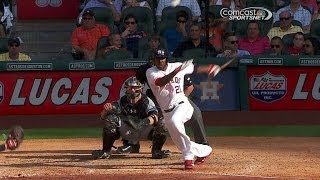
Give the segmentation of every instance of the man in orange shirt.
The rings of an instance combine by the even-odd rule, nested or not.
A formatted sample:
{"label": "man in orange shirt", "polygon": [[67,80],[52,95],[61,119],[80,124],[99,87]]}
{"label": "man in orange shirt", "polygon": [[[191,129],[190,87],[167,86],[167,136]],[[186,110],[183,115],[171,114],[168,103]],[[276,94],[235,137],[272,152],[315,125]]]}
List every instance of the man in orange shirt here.
{"label": "man in orange shirt", "polygon": [[109,36],[110,32],[109,28],[107,26],[100,24],[96,24],[95,19],[94,12],[90,10],[85,10],[82,16],[82,26],[78,27],[73,31],[71,39],[72,47],[76,52],[76,53],[81,55],[81,59],[90,60],[94,59],[96,51],[97,45],[98,40],[103,36]]}

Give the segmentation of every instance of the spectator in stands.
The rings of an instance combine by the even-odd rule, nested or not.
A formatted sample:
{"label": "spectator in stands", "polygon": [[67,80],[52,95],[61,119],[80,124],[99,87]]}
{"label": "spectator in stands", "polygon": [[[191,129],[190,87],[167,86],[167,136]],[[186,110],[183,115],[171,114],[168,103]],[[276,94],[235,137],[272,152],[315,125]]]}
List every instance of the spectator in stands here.
{"label": "spectator in stands", "polygon": [[[183,6],[188,7],[191,11],[193,16],[192,19],[194,21],[198,21],[200,16],[201,16],[201,12],[200,7],[197,0],[182,0],[178,2],[180,3],[176,5],[181,6]],[[165,7],[172,6],[172,0],[159,0],[159,2],[156,11],[156,16],[158,21],[161,21],[162,11]]]}
{"label": "spectator in stands", "polygon": [[20,48],[21,42],[19,38],[10,38],[8,41],[8,48],[9,52],[1,54],[0,55],[0,61],[29,61],[32,59],[29,56],[20,52],[21,50]]}
{"label": "spectator in stands", "polygon": [[138,57],[139,46],[139,41],[142,37],[146,36],[146,33],[143,31],[138,31],[137,24],[138,22],[135,16],[131,14],[128,14],[124,19],[124,24],[125,30],[121,33],[121,37],[125,39],[126,40],[126,44],[127,50],[132,52],[133,53],[133,57],[136,58]]}
{"label": "spectator in stands", "polygon": [[299,32],[303,32],[303,31],[300,26],[294,26],[292,23],[293,18],[290,12],[290,11],[286,10],[288,11],[282,11],[279,16],[280,16],[280,20],[279,27],[274,27],[270,29],[267,35],[270,38],[268,39],[272,39],[275,36],[277,36],[281,38],[285,35],[288,34]]}
{"label": "spectator in stands", "polygon": [[295,33],[293,40],[293,44],[292,45],[288,47],[288,51],[290,55],[300,55],[303,50],[303,47],[305,39],[304,34],[302,32],[299,32]]}
{"label": "spectator in stands", "polygon": [[186,28],[187,30],[188,19],[189,21],[188,13],[182,10],[182,11],[177,12],[176,17],[176,27],[167,29],[164,31],[163,36],[167,43],[169,52],[172,54],[176,48],[183,40],[187,38],[188,34]]}
{"label": "spectator in stands", "polygon": [[[291,17],[293,17],[293,19],[298,21],[302,23],[302,28],[305,33],[308,33],[310,30],[311,19],[311,15],[310,11],[302,7],[301,4],[300,0],[291,0],[290,4],[289,5],[282,8],[277,11],[274,16],[273,22],[279,21],[281,17],[280,18],[280,14],[284,11],[288,11],[291,13]],[[269,36],[270,40],[272,37],[270,38]]]}
{"label": "spectator in stands", "polygon": [[212,56],[216,56],[217,53],[216,52],[215,48],[208,42],[201,38],[201,26],[200,24],[195,22],[190,26],[190,31],[188,40],[185,41],[180,43],[178,47],[175,50],[172,55],[174,57],[182,57],[184,51],[191,49],[199,48],[204,49],[208,48],[211,57]]}
{"label": "spectator in stands", "polygon": [[159,48],[160,48],[161,43],[160,36],[159,36],[155,34],[154,34],[148,37],[148,50],[144,53],[142,57],[145,59],[151,57],[149,56],[153,55],[154,51]]}
{"label": "spectator in stands", "polygon": [[112,12],[114,21],[119,23],[121,15],[119,11],[118,12],[116,5],[111,1],[113,0],[89,0],[86,4],[79,16],[79,22],[77,23],[81,24],[82,22],[81,18],[86,10],[87,9],[93,7],[101,7],[106,8],[106,11],[108,11],[107,7],[108,8],[110,8]]}
{"label": "spectator in stands", "polygon": [[72,47],[75,51],[76,54],[79,54],[80,58],[81,59],[90,60],[94,59],[96,51],[97,45],[98,40],[103,36],[109,36],[110,32],[109,28],[106,26],[101,24],[97,24],[95,23],[95,19],[94,12],[90,10],[86,10],[88,11],[84,11],[83,16],[82,15],[83,22],[82,26],[76,28],[72,33],[71,41],[72,45]]}
{"label": "spectator in stands", "polygon": [[[228,26],[229,20],[228,18],[216,18],[212,12],[208,12],[209,28],[209,41],[217,51],[217,52],[221,52],[223,47],[223,43],[222,38],[224,33]],[[206,29],[205,24],[203,24],[202,33],[201,35],[205,37],[206,35]]]}
{"label": "spectator in stands", "polygon": [[306,38],[306,39],[304,43],[304,54],[307,55],[313,56],[316,55],[320,55],[320,44],[318,40],[314,37],[310,37]]}
{"label": "spectator in stands", "polygon": [[6,30],[4,25],[0,20],[0,38],[2,38],[6,37]]}
{"label": "spectator in stands", "polygon": [[251,55],[259,55],[261,54],[268,49],[270,49],[270,39],[269,41],[268,37],[262,37],[260,34],[260,27],[258,22],[256,21],[250,21],[247,26],[247,36],[239,40],[239,45],[238,43],[239,48],[247,51],[250,52]]}
{"label": "spectator in stands", "polygon": [[151,9],[149,3],[146,1],[129,0],[128,0],[124,0],[125,4],[122,8],[122,10],[123,10],[128,7],[145,7]]}
{"label": "spectator in stands", "polygon": [[239,10],[246,7],[246,5],[244,1],[242,0],[210,0],[209,5],[222,5],[224,7],[230,8],[232,10]]}
{"label": "spectator in stands", "polygon": [[315,0],[301,0],[301,5],[309,9],[311,13],[312,17],[312,20],[316,19],[318,17],[319,9],[318,4],[317,6],[317,1]]}
{"label": "spectator in stands", "polygon": [[121,36],[119,35],[121,34],[114,33],[112,34],[108,37],[108,43],[107,43],[105,48],[100,49],[98,52],[98,57],[99,59],[103,59],[104,58],[104,54],[109,51],[111,50],[120,49],[126,49],[123,45]]}
{"label": "spectator in stands", "polygon": [[240,57],[246,55],[250,55],[250,53],[248,51],[244,50],[240,50],[238,47],[239,40],[238,39],[235,33],[236,32],[227,32],[223,37],[224,49],[224,51],[216,56],[219,57],[226,57],[230,58],[235,57]]}
{"label": "spectator in stands", "polygon": [[279,37],[278,36],[274,36],[271,40],[271,49],[267,50],[265,54],[277,56],[275,55],[285,55],[289,54],[285,51],[284,43],[283,40]]}

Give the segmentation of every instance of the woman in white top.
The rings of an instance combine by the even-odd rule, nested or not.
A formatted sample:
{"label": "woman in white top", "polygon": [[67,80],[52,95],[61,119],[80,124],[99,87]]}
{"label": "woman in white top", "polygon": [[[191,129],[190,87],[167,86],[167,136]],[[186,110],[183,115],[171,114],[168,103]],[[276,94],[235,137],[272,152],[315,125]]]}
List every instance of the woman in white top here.
{"label": "woman in white top", "polygon": [[146,7],[150,9],[151,9],[150,6],[147,1],[143,1],[139,2],[136,0],[124,0],[125,3],[122,9],[123,10],[128,7],[137,7],[135,6],[142,7]]}
{"label": "woman in white top", "polygon": [[242,7],[242,3],[241,0],[210,0],[210,5],[223,5],[224,7],[228,7],[232,10],[244,8]]}

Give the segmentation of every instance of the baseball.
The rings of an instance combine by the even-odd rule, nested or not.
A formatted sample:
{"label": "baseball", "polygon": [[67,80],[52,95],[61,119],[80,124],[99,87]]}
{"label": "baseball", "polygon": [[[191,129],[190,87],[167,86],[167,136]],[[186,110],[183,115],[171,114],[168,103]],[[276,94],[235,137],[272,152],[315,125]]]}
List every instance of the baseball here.
{"label": "baseball", "polygon": [[180,5],[180,1],[182,0],[172,0],[171,5],[171,6],[176,7],[179,3]]}

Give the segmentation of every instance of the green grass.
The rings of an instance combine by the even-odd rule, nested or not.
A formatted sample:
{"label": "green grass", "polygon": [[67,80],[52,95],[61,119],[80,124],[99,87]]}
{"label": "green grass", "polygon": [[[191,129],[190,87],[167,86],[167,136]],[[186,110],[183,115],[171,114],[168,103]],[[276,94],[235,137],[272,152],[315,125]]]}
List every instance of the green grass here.
{"label": "green grass", "polygon": [[[290,125],[286,126],[226,126],[210,127],[206,128],[207,135],[210,136],[252,136],[289,137],[320,137],[320,125],[307,125],[303,126]],[[69,138],[98,138],[102,136],[101,128],[52,128],[48,129],[25,129],[25,139],[50,139],[54,138],[58,139]],[[192,134],[192,132],[188,127],[187,132],[188,134]],[[7,132],[7,130],[1,130],[0,132],[1,134]],[[5,137],[1,136],[1,141]]]}

